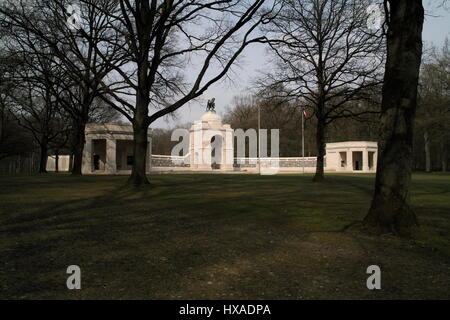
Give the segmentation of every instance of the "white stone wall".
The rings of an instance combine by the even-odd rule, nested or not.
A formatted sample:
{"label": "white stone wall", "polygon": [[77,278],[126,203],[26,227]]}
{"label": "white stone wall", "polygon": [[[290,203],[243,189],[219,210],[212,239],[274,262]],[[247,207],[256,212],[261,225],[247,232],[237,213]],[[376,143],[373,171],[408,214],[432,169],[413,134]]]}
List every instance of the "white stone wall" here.
{"label": "white stone wall", "polygon": [[[68,155],[59,155],[58,160],[58,170],[61,172],[68,172],[70,169],[70,156]],[[57,156],[53,155],[52,156],[48,156],[47,161],[46,170],[49,172],[54,172],[56,169],[56,157]]]}

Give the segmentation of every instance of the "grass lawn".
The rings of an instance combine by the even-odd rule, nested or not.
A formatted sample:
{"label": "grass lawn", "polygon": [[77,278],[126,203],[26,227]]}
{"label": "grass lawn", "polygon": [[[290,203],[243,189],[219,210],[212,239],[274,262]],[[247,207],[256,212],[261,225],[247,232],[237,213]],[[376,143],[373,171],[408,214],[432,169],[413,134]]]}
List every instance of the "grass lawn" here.
{"label": "grass lawn", "polygon": [[[309,175],[280,175],[276,176],[179,174],[151,176],[152,186],[135,191],[125,188],[125,176],[85,176],[75,178],[64,174],[43,176],[0,177],[0,298],[78,299],[335,299],[450,298],[450,175],[434,175],[417,174],[413,176],[412,201],[421,223],[421,229],[414,239],[399,239],[390,235],[376,236],[367,234],[359,223],[366,214],[370,202],[374,175],[329,175],[323,184],[313,184]],[[369,291],[366,286],[366,268],[371,264],[379,265],[382,272],[382,290]],[[81,267],[82,290],[66,289],[67,267],[74,264]]]}

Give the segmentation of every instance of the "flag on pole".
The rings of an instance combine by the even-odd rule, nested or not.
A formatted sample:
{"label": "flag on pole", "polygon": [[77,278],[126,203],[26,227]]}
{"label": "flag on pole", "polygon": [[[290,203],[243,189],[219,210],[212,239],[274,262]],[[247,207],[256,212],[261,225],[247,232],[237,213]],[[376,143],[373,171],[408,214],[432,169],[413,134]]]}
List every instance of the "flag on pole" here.
{"label": "flag on pole", "polygon": [[302,107],[302,112],[304,117],[307,117],[307,115],[306,111],[304,107]]}

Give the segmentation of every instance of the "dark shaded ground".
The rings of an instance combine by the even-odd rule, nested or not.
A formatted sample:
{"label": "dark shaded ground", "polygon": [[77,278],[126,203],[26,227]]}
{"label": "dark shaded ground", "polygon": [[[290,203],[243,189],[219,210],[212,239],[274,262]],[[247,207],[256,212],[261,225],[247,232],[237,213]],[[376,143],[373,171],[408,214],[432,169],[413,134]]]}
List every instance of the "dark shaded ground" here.
{"label": "dark shaded ground", "polygon": [[[356,221],[362,220],[370,203],[373,179],[371,175],[332,175],[322,184],[312,184],[310,176],[204,175],[160,175],[151,177],[153,186],[136,191],[125,187],[126,176],[90,176],[75,178],[64,174],[27,177],[0,177],[0,298],[117,299],[335,299],[450,298],[450,175],[414,175],[413,203],[422,225],[414,239],[398,239],[392,236],[369,236]],[[366,268],[372,264],[380,265],[382,272],[382,290],[374,292],[366,288]],[[66,267],[73,264],[80,265],[82,272],[82,290],[69,291],[66,287]]]}

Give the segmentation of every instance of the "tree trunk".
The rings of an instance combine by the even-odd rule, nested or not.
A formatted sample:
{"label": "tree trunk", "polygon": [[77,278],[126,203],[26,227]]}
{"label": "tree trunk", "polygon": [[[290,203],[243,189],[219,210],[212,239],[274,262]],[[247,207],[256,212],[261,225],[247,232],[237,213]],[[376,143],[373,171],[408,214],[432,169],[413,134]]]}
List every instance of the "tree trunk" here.
{"label": "tree trunk", "polygon": [[47,156],[48,158],[47,151],[48,151],[47,146],[45,139],[40,144],[40,160],[39,169],[39,173],[47,173],[46,167],[47,163]]}
{"label": "tree trunk", "polygon": [[74,156],[72,172],[72,175],[82,175],[82,167],[83,153],[85,142],[85,126],[86,126],[85,122],[79,121],[81,122],[76,123],[76,129],[74,143],[74,151],[73,149]]}
{"label": "tree trunk", "polygon": [[425,130],[424,135],[424,140],[425,158],[425,171],[428,173],[432,172],[431,171],[431,161],[430,144],[428,130]]}
{"label": "tree trunk", "polygon": [[135,186],[139,186],[145,184],[149,184],[146,174],[146,163],[147,157],[148,139],[147,135],[148,129],[148,125],[144,123],[136,121],[133,125],[134,137],[134,152],[132,172],[128,182]]}
{"label": "tree trunk", "polygon": [[55,151],[55,173],[58,173],[59,171],[59,152],[57,148]]}
{"label": "tree trunk", "polygon": [[421,0],[390,0],[389,28],[387,36],[387,58],[383,88],[380,133],[379,153],[374,193],[370,209],[364,220],[365,224],[381,232],[389,231],[398,234],[409,234],[412,228],[418,225],[417,217],[409,205],[409,191],[411,179],[413,152],[413,127],[417,102],[417,91],[422,52],[422,30],[424,18],[424,11]]}
{"label": "tree trunk", "polygon": [[[148,142],[147,135],[149,125],[148,108],[150,101],[149,95],[150,91],[150,87],[148,75],[148,69],[149,65],[148,61],[149,43],[148,37],[147,36],[142,39],[142,48],[140,60],[138,63],[138,86],[136,94],[136,106],[133,121],[134,145],[134,152],[132,172],[130,177],[127,183],[137,186],[149,184],[146,174],[146,169],[147,147]],[[143,7],[142,14],[148,9],[147,5]]]}
{"label": "tree trunk", "polygon": [[442,143],[442,150],[441,154],[442,156],[441,160],[442,168],[442,172],[446,172],[447,170],[447,163],[448,155],[446,146],[446,142],[445,139]]}
{"label": "tree trunk", "polygon": [[149,124],[148,117],[148,106],[149,102],[148,93],[145,89],[146,77],[145,71],[141,73],[141,79],[142,87],[138,88],[136,103],[136,109],[133,121],[134,145],[134,152],[132,172],[130,177],[127,183],[137,186],[149,184],[146,174],[146,168],[147,150],[148,140],[147,136]]}
{"label": "tree trunk", "polygon": [[324,180],[324,167],[325,145],[325,131],[326,127],[325,122],[324,120],[319,118],[317,123],[316,134],[316,143],[317,149],[318,155],[317,153],[316,171],[314,176],[313,179],[314,182],[320,182]]}

